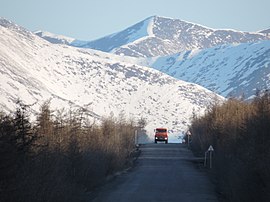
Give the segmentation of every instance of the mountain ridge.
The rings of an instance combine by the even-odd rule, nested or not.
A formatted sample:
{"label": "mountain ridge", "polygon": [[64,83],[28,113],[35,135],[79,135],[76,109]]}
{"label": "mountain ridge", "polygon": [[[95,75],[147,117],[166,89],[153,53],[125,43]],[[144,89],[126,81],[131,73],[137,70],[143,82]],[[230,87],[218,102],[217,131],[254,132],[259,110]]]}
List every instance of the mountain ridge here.
{"label": "mountain ridge", "polygon": [[215,29],[202,25],[183,20],[157,16],[151,16],[123,30],[92,41],[85,41],[75,40],[68,45],[79,47],[88,48],[99,50],[106,52],[111,52],[119,55],[123,55],[135,57],[151,57],[169,55],[183,51],[208,48],[224,44],[243,43],[260,41],[261,40],[269,40],[270,36],[266,33],[237,31],[232,29]]}
{"label": "mountain ridge", "polygon": [[[0,92],[3,96],[1,99],[1,108],[7,111],[11,111],[15,109],[15,102],[18,97],[27,104],[31,104],[34,111],[38,111],[41,104],[45,101],[52,98],[51,104],[54,109],[58,109],[64,106],[70,106],[70,104],[87,108],[92,114],[94,120],[112,113],[116,116],[124,109],[126,116],[135,118],[144,117],[148,122],[147,130],[149,131],[158,126],[167,126],[172,132],[177,133],[186,129],[193,113],[203,113],[206,108],[213,102],[217,100],[223,101],[222,97],[198,85],[181,81],[148,67],[141,66],[123,61],[119,61],[117,56],[92,50],[78,48],[65,45],[53,44],[18,26],[10,24],[5,26],[0,26],[0,63],[1,67],[0,74]],[[16,29],[10,28],[15,26]]]}
{"label": "mountain ridge", "polygon": [[[251,43],[245,43],[234,45],[226,45],[216,46],[208,49],[187,51],[182,52],[168,56],[146,59],[144,65],[150,66],[169,75],[181,80],[199,84],[225,97],[241,97],[244,95],[246,99],[251,99],[254,97],[258,90],[270,89],[270,40],[266,41],[262,41]],[[144,62],[140,61],[138,62],[142,63]]]}
{"label": "mountain ridge", "polygon": [[64,44],[68,45],[74,41],[75,39],[76,38],[68,37],[63,35],[59,35],[55,34],[45,31],[38,30],[38,31],[33,32],[38,36],[50,42],[50,43],[59,44]]}

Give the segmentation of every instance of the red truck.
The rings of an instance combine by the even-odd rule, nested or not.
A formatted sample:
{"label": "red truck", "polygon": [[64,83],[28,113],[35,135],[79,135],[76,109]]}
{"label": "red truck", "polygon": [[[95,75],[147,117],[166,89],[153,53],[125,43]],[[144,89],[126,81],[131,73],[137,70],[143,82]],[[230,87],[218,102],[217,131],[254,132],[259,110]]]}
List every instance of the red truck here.
{"label": "red truck", "polygon": [[165,141],[166,145],[168,142],[168,132],[167,128],[157,128],[153,131],[155,131],[155,143],[157,143],[159,141]]}

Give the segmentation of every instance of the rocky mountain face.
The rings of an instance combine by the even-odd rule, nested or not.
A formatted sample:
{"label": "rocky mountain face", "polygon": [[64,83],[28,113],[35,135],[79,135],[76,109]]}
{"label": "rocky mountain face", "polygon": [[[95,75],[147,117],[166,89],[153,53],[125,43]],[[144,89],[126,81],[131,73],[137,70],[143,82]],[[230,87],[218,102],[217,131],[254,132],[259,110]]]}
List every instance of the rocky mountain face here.
{"label": "rocky mountain face", "polygon": [[225,97],[242,97],[245,99],[252,99],[258,90],[263,90],[270,89],[270,40],[266,41],[262,41],[254,43],[246,43],[235,45],[223,45],[208,49],[187,51],[167,56],[154,58],[145,60],[145,64],[179,79],[201,85]]}
{"label": "rocky mountain face", "polygon": [[103,116],[108,116],[113,113],[116,116],[123,112],[127,118],[132,118],[136,119],[143,117],[148,121],[147,130],[152,132],[155,127],[167,126],[173,134],[185,130],[193,113],[201,114],[212,103],[218,101],[223,101],[222,97],[198,85],[182,81],[174,78],[152,68],[138,65],[133,63],[128,63],[129,59],[111,54],[105,53],[99,51],[77,48],[65,45],[53,44],[45,40],[17,25],[1,17],[0,22],[0,90],[1,97],[0,104],[1,110],[10,111],[15,109],[15,103],[18,98],[27,104],[31,105],[31,109],[35,112],[39,110],[40,105],[46,100],[51,99],[51,105],[53,109],[74,106],[82,107],[88,111],[92,118],[98,120]]}
{"label": "rocky mountain face", "polygon": [[254,42],[265,40],[269,40],[270,38],[266,31],[256,33],[236,31],[235,30],[213,29],[207,27],[177,19],[165,18],[166,17],[153,16],[142,21],[124,30],[108,36],[89,42],[76,40],[70,43],[70,45],[99,50],[106,52],[111,52],[116,54],[137,57],[151,57],[168,55],[188,50],[203,49],[225,44],[234,44]]}
{"label": "rocky mountain face", "polygon": [[[161,17],[153,16],[122,31],[91,42],[87,42],[75,40],[68,44],[71,45],[81,47],[97,49],[107,52],[112,52],[119,55],[118,60],[129,60],[129,62],[146,66],[150,66],[156,69],[179,79],[199,84],[226,97],[232,96],[237,97],[245,96],[247,100],[253,97],[257,90],[269,89],[269,49],[270,29],[266,29],[258,32],[249,33],[232,30],[216,30],[192,23],[180,20]],[[133,57],[120,57],[129,55]]]}

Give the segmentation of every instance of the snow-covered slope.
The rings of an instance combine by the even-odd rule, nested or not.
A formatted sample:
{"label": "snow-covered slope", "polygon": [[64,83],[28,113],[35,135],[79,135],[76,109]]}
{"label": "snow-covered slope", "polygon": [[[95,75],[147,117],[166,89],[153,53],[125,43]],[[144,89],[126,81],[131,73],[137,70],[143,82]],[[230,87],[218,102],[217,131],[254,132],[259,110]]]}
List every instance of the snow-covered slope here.
{"label": "snow-covered slope", "polygon": [[268,29],[266,29],[259,32],[260,33],[265,34],[265,35],[270,37],[270,28]]}
{"label": "snow-covered slope", "polygon": [[224,44],[231,44],[253,42],[261,40],[269,40],[270,37],[263,33],[255,33],[243,32],[232,30],[212,29],[196,24],[180,20],[156,16],[153,16],[142,21],[124,30],[97,40],[88,42],[76,40],[70,44],[75,46],[95,49],[107,52],[112,52],[119,55],[122,54],[129,56],[140,57],[151,57],[172,54],[187,50],[202,49]]}
{"label": "snow-covered slope", "polygon": [[[246,99],[250,99],[254,94],[255,96],[257,90],[261,90],[270,89],[270,41],[262,41],[254,43],[247,43],[236,45],[224,45],[202,50],[187,51],[168,56],[149,59],[144,64],[152,67],[170,75],[176,78],[190,82],[196,83],[205,87],[226,97],[239,97],[244,95]],[[138,63],[142,64],[141,59]]]}
{"label": "snow-covered slope", "polygon": [[61,35],[54,34],[46,31],[42,31],[38,30],[40,31],[35,31],[34,33],[39,36],[52,43],[57,44],[69,44],[76,40],[73,38]]}
{"label": "snow-covered slope", "polygon": [[152,17],[150,17],[145,20],[138,23],[118,33],[113,34],[109,35],[97,40],[89,42],[90,41],[84,41],[76,40],[71,43],[71,45],[75,46],[80,47],[90,48],[103,51],[106,52],[110,52],[114,49],[118,48],[122,46],[133,42],[137,40],[141,40],[141,39],[152,35],[152,27],[150,27],[152,23]]}
{"label": "snow-covered slope", "polygon": [[27,104],[31,104],[34,111],[38,110],[43,101],[52,98],[52,108],[70,107],[70,104],[84,107],[88,109],[96,119],[102,116],[107,116],[112,113],[118,115],[122,110],[129,117],[137,118],[142,117],[146,118],[148,123],[147,130],[151,132],[153,128],[165,126],[175,132],[186,129],[193,111],[197,113],[202,113],[212,102],[223,99],[221,97],[204,88],[197,85],[181,81],[169,76],[154,69],[117,60],[121,56],[115,56],[97,51],[81,49],[59,44],[52,44],[30,32],[4,19],[0,19],[0,92],[1,96],[0,107],[7,111],[15,109],[15,100],[19,98]]}

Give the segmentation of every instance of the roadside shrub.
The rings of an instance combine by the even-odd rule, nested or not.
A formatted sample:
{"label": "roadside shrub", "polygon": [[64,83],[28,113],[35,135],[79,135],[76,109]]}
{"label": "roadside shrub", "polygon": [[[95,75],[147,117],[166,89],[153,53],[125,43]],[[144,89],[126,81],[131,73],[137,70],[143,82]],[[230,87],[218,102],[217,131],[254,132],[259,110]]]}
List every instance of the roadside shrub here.
{"label": "roadside shrub", "polygon": [[0,197],[1,201],[66,201],[81,201],[85,191],[90,190],[103,183],[107,176],[125,168],[130,165],[130,154],[134,148],[134,138],[135,124],[131,121],[127,121],[122,117],[117,118],[113,117],[105,118],[100,125],[90,120],[86,110],[82,109],[70,109],[68,112],[64,110],[52,111],[50,108],[50,100],[41,105],[40,111],[35,122],[30,122],[29,115],[29,111],[27,106],[20,104],[14,114],[7,115],[0,111]]}
{"label": "roadside shrub", "polygon": [[192,149],[203,154],[211,144],[215,148],[214,164],[214,169],[211,171],[216,174],[219,189],[226,201],[270,201],[270,132],[270,96],[268,91],[263,94],[258,96],[250,103],[234,99],[230,99],[220,106],[215,105],[202,117],[194,119],[190,129],[193,135],[192,140]]}

